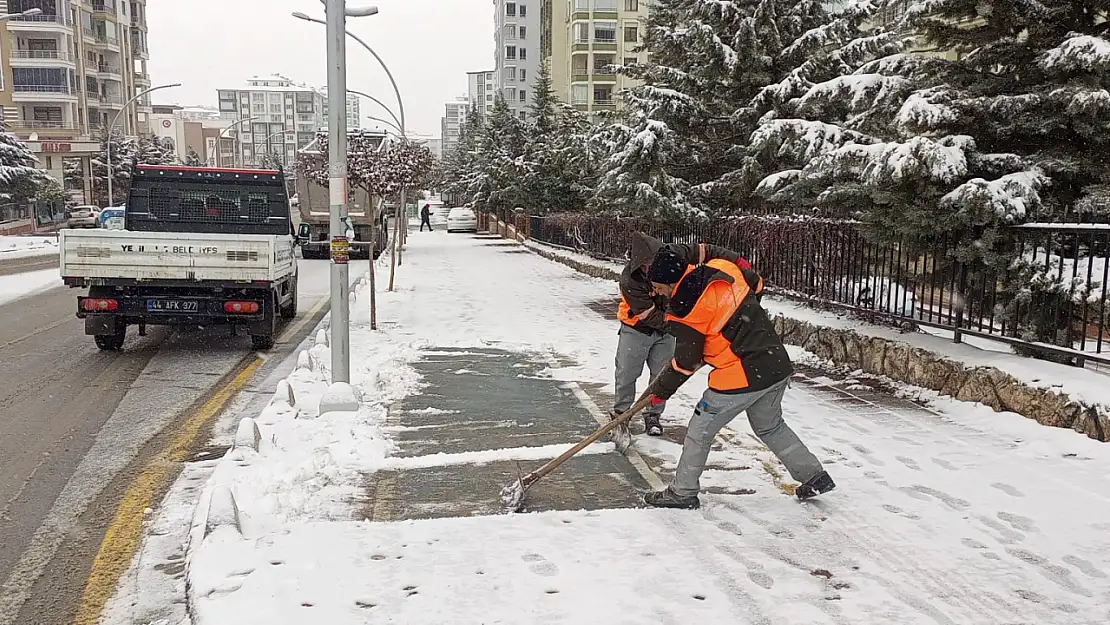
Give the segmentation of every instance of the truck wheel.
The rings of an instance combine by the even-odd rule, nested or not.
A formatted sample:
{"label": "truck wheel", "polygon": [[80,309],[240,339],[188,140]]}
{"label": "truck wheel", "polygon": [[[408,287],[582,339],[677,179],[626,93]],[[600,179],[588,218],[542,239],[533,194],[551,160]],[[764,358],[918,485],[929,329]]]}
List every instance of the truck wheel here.
{"label": "truck wheel", "polygon": [[296,317],[298,309],[298,280],[295,276],[292,282],[292,296],[288,305],[281,308],[280,313],[281,317],[287,319],[291,319]]}
{"label": "truck wheel", "polygon": [[277,314],[278,298],[276,293],[271,292],[266,306],[264,310],[264,319],[259,323],[251,325],[251,333],[252,347],[257,350],[268,350],[273,348],[275,344],[277,331]]}
{"label": "truck wheel", "polygon": [[117,319],[115,325],[114,333],[107,335],[95,335],[94,340],[97,347],[103,351],[117,351],[121,350],[126,338],[126,324]]}

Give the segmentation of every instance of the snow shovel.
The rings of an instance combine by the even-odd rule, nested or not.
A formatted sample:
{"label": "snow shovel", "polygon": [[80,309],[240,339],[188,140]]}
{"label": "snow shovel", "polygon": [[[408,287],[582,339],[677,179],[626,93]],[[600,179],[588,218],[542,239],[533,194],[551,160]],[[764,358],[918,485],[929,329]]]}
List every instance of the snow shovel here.
{"label": "snow shovel", "polygon": [[522,505],[525,494],[533,485],[583,449],[600,439],[608,433],[623,427],[625,438],[614,436],[614,442],[623,453],[631,444],[631,435],[627,428],[627,423],[638,413],[651,404],[651,384],[645,392],[630,409],[603,425],[576,445],[531,473],[521,476],[513,483],[503,487],[499,496],[508,513],[518,511]]}

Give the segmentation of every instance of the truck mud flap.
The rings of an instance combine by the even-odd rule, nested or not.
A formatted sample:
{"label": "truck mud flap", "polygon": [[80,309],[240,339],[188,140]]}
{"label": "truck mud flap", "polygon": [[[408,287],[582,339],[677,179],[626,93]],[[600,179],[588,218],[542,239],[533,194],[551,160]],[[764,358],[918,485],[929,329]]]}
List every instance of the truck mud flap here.
{"label": "truck mud flap", "polygon": [[103,336],[116,334],[117,329],[117,323],[122,323],[115,315],[91,315],[85,318],[85,335],[92,336]]}

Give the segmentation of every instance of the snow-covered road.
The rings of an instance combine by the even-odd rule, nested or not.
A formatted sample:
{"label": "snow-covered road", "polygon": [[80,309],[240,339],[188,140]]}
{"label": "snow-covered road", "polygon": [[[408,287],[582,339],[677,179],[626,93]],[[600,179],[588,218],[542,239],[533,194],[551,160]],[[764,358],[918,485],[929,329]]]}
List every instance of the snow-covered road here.
{"label": "snow-covered road", "polygon": [[[263,440],[275,440],[257,456],[224,460],[214,477],[232,486],[242,507],[244,536],[220,530],[194,545],[189,569],[195,624],[233,622],[244,624],[400,622],[409,623],[672,623],[1015,624],[1094,625],[1110,619],[1110,448],[1069,431],[1044,427],[1016,415],[896,388],[930,401],[928,407],[895,396],[872,381],[837,378],[803,366],[785,400],[786,418],[824,462],[840,486],[834,493],[802,505],[779,484],[783,471],[739,419],[710,456],[701,511],[603,510],[380,523],[349,520],[356,509],[350,500],[365,472],[384,467],[388,435],[375,412],[329,424],[291,417],[299,410],[314,413],[309,391],[292,412],[272,413],[263,421]],[[583,276],[505,241],[436,233],[414,233],[398,277],[399,293],[379,295],[383,333],[353,332],[355,380],[371,402],[375,393],[415,392],[404,362],[428,347],[496,347],[502,350],[549,354],[570,365],[545,372],[558,380],[610,385],[617,321],[599,313],[616,295],[616,284]],[[667,439],[637,439],[636,448],[665,481],[680,449]],[[665,414],[669,431],[681,427],[705,385],[703,373],[689,382]],[[160,513],[167,518],[182,518],[181,501]],[[163,565],[157,553],[146,553],[149,566]],[[807,354],[793,349],[795,359],[815,365]]]}

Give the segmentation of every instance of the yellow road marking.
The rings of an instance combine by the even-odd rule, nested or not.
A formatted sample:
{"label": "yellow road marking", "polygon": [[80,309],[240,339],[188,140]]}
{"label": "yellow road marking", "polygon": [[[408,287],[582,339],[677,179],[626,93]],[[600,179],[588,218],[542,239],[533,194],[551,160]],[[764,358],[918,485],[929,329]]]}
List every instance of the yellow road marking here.
{"label": "yellow road marking", "polygon": [[144,510],[154,504],[155,499],[182,462],[188,460],[187,454],[205,426],[213,420],[248,382],[263,361],[255,357],[199,407],[188,416],[162,450],[151,459],[125,491],[114,516],[107,528],[89,575],[75,619],[75,625],[96,625],[107,602],[114,594],[119,580],[130,565],[132,559],[140,544],[143,532]]}

